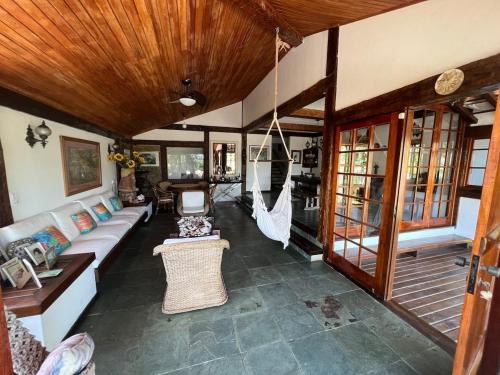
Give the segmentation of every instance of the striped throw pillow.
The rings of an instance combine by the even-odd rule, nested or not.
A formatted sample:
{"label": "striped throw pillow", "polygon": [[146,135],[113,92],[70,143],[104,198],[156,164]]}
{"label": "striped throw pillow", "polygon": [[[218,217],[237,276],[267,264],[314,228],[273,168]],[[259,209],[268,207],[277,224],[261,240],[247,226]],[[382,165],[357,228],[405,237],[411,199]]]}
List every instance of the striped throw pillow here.
{"label": "striped throw pillow", "polygon": [[71,218],[77,227],[81,234],[85,234],[89,233],[97,227],[97,225],[93,218],[91,216],[87,211],[81,211],[79,212],[71,215]]}
{"label": "striped throw pillow", "polygon": [[104,205],[105,204],[100,203],[95,206],[91,207],[92,210],[98,218],[99,220],[103,222],[109,220],[112,216],[111,214]]}

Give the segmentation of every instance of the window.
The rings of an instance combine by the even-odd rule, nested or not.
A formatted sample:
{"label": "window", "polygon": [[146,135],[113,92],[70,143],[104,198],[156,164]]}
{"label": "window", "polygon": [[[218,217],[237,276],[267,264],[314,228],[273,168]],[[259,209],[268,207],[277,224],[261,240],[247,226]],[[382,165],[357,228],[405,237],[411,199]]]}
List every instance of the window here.
{"label": "window", "polygon": [[468,166],[466,176],[466,186],[482,186],[483,184],[485,170],[489,147],[490,139],[471,139]]}
{"label": "window", "polygon": [[167,146],[167,163],[168,179],[203,179],[204,175],[204,151],[202,147],[175,147]]}
{"label": "window", "polygon": [[413,112],[413,123],[410,135],[411,139],[408,159],[402,222],[401,229],[408,229],[438,225],[451,224],[454,191],[456,187],[454,183],[457,169],[455,164],[458,144],[460,119],[459,115],[442,106],[436,106],[435,108],[417,111]]}

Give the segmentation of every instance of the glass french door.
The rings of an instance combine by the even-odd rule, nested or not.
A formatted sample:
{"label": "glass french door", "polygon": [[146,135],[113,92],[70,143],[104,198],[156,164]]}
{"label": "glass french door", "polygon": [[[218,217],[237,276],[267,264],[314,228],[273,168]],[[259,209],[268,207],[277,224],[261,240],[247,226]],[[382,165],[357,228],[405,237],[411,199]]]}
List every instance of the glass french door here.
{"label": "glass french door", "polygon": [[390,236],[393,222],[392,205],[395,190],[394,177],[396,159],[399,155],[398,134],[398,117],[396,113],[360,122],[337,126],[335,133],[335,150],[332,183],[333,205],[328,242],[328,260],[364,286],[382,294],[383,290],[383,276],[390,250]]}

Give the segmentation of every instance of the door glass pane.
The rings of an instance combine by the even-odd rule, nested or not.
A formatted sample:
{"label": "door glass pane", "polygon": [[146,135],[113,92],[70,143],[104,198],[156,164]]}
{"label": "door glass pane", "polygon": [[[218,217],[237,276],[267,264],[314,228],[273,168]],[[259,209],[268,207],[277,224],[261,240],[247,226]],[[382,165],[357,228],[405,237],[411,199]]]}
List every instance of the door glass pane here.
{"label": "door glass pane", "polygon": [[374,127],[374,143],[373,147],[374,149],[381,148],[387,148],[389,137],[389,124],[381,124],[383,125],[378,125]]}
{"label": "door glass pane", "polygon": [[483,169],[486,165],[488,150],[473,150],[472,152],[470,166],[473,167],[483,167]]}
{"label": "door glass pane", "polygon": [[387,154],[387,151],[372,151],[369,153],[370,163],[370,167],[368,173],[369,174],[379,175],[383,175],[385,174]]}
{"label": "door glass pane", "polygon": [[426,147],[429,148],[432,146],[432,142],[433,130],[431,130],[425,129],[423,132],[422,141],[421,143],[422,147]]}
{"label": "door glass pane", "polygon": [[489,147],[490,139],[475,139],[473,143],[473,149],[488,149]]}
{"label": "door glass pane", "polygon": [[369,140],[368,133],[368,128],[361,128],[355,130],[355,149],[358,150],[367,149]]}
{"label": "door glass pane", "polygon": [[482,169],[471,169],[469,170],[468,183],[469,185],[478,186],[483,186],[484,174],[485,169],[480,168]]}

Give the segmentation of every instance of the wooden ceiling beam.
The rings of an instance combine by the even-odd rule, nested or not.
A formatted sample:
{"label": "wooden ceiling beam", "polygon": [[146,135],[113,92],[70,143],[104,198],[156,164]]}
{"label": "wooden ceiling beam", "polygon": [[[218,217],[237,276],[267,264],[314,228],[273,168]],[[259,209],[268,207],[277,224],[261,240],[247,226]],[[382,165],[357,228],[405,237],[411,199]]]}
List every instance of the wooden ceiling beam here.
{"label": "wooden ceiling beam", "polygon": [[247,12],[255,19],[263,23],[268,27],[270,31],[275,32],[275,28],[279,28],[279,35],[281,39],[292,47],[296,47],[301,44],[303,40],[303,36],[288,23],[274,8],[268,0],[228,0]]}
{"label": "wooden ceiling beam", "polygon": [[306,124],[284,123],[280,122],[280,126],[283,131],[291,130],[292,131],[296,131],[313,132],[317,133],[318,132],[323,132],[323,126],[314,125]]}
{"label": "wooden ceiling beam", "polygon": [[453,110],[461,115],[463,119],[469,123],[475,124],[478,122],[478,118],[475,116],[471,110],[465,107],[464,107],[463,103],[457,102],[451,104],[451,107]]}
{"label": "wooden ceiling beam", "polygon": [[487,93],[483,95],[483,98],[495,108],[496,108],[497,99],[497,95],[496,95],[492,93]]}
{"label": "wooden ceiling beam", "polygon": [[307,108],[303,108],[293,112],[293,113],[288,116],[292,117],[305,118],[309,119],[320,120],[324,120],[324,110],[313,109]]}

